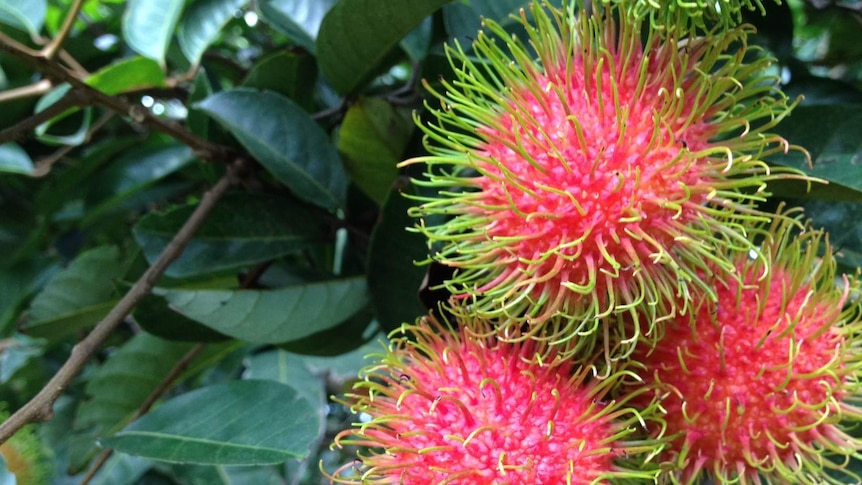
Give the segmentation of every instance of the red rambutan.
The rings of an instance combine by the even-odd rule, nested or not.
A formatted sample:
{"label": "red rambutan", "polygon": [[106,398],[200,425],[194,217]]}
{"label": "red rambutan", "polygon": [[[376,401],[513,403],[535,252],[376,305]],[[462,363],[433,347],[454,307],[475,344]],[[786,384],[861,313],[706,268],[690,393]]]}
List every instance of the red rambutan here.
{"label": "red rambutan", "polygon": [[625,404],[629,398],[615,401],[608,391],[628,373],[621,371],[604,379],[594,378],[590,367],[575,367],[570,360],[541,361],[552,353],[535,351],[542,344],[535,341],[512,343],[476,337],[472,330],[486,331],[488,325],[477,320],[462,323],[457,333],[429,317],[401,328],[402,336],[393,339],[388,353],[376,364],[363,371],[362,379],[348,396],[353,410],[368,416],[368,420],[336,436],[336,446],[360,446],[359,459],[338,469],[331,478],[338,483],[395,483],[407,485],[501,485],[505,484],[540,485],[609,483],[619,478],[654,479],[658,468],[649,461],[661,448],[660,440],[633,440],[634,432],[644,430],[654,405],[636,411]]}
{"label": "red rambutan", "polygon": [[428,164],[427,180],[415,181],[436,191],[411,212],[421,220],[418,229],[430,239],[431,258],[457,270],[444,284],[468,313],[503,322],[523,338],[535,337],[555,342],[570,342],[570,352],[589,355],[596,339],[588,339],[610,315],[649,312],[649,323],[686,311],[694,296],[716,298],[707,281],[714,271],[732,273],[736,268],[716,256],[729,247],[744,253],[753,248],[743,231],[745,221],[765,219],[751,205],[764,197],[765,181],[778,176],[761,160],[765,155],[790,148],[784,139],[767,133],[791,108],[764,71],[771,59],[757,57],[746,43],[749,27],[714,32],[706,37],[680,39],[648,28],[642,44],[643,22],[620,10],[616,21],[611,9],[585,16],[567,1],[562,9],[533,2],[530,17],[522,10],[520,20],[530,37],[529,48],[494,22],[486,21],[469,55],[457,45],[448,51],[455,78],[436,93],[442,106],[428,109],[436,121],[422,126],[430,155],[405,161]]}
{"label": "red rambutan", "polygon": [[674,466],[666,478],[673,483],[697,483],[709,476],[716,483],[771,483],[794,484],[847,483],[834,477],[843,475],[858,484],[862,480],[846,467],[848,459],[858,456],[862,442],[846,433],[846,428],[862,420],[860,377],[862,358],[858,347],[862,330],[858,303],[848,302],[848,293],[859,289],[844,276],[843,289],[835,285],[835,262],[822,232],[807,228],[798,235],[792,219],[780,219],[773,223],[761,248],[766,260],[735,257],[742,281],[729,280],[717,285],[718,303],[705,302],[696,313],[694,326],[689,319],[667,322],[655,349],[639,347],[632,357],[646,367],[641,376],[654,391],[640,396],[647,402],[658,397],[665,412],[666,427],[659,430],[671,438],[671,444],[661,455]]}

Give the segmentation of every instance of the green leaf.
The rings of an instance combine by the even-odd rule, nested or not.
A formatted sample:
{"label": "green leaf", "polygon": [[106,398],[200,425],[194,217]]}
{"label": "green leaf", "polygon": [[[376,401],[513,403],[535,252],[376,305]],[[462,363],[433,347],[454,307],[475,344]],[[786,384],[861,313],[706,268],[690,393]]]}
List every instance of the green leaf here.
{"label": "green leaf", "polygon": [[20,263],[5,267],[0,267],[0,312],[0,335],[9,335],[8,326],[16,320],[23,304],[28,296],[44,285],[47,280],[57,272],[58,266],[47,258],[36,258],[25,259]]}
{"label": "green leaf", "polygon": [[[211,95],[213,90],[204,68],[200,68],[195,78],[188,101],[188,105],[193,105]],[[199,110],[189,110],[187,117],[187,125],[190,131],[202,138],[206,139],[210,139],[210,118]]]}
{"label": "green leaf", "polygon": [[198,64],[204,52],[218,37],[219,33],[229,21],[233,18],[236,11],[244,6],[249,0],[196,0],[190,7],[184,16],[178,31],[178,43],[183,53],[192,64]]}
{"label": "green leaf", "polygon": [[227,337],[197,322],[187,318],[170,309],[164,299],[154,296],[149,296],[136,306],[133,314],[136,322],[145,330],[151,334],[166,340],[188,342],[211,342],[225,340]]}
{"label": "green leaf", "polygon": [[[381,220],[372,232],[368,258],[368,281],[372,304],[380,324],[386,329],[395,328],[405,322],[410,322],[427,313],[418,296],[418,291],[426,272],[425,268],[416,266],[415,262],[427,259],[427,248],[423,237],[406,229],[415,223],[406,213],[413,203],[398,190],[392,190],[389,195],[382,209]],[[413,187],[409,186],[403,190],[413,194]]]}
{"label": "green leaf", "polygon": [[263,58],[256,63],[242,84],[245,87],[271,91],[279,93],[293,100],[307,110],[313,109],[314,103],[314,89],[317,77],[317,70],[315,61],[312,56],[290,52],[278,52]]}
{"label": "green leaf", "polygon": [[345,165],[353,181],[368,195],[379,204],[382,204],[398,174],[397,164],[402,160],[402,156],[413,131],[413,125],[409,111],[397,109],[385,100],[378,98],[362,98],[350,107],[343,121],[339,134],[339,149],[344,156]]}
{"label": "green leaf", "polygon": [[258,8],[262,18],[269,24],[311,53],[316,51],[316,40],[321,22],[327,13],[338,0],[263,0],[258,3]]}
{"label": "green leaf", "polygon": [[412,0],[408,2],[401,0],[342,0],[331,9],[322,22],[317,42],[318,59],[324,76],[337,91],[346,94],[354,92],[372,77],[379,68],[381,63],[398,43],[425,18],[446,4],[449,0]]}
{"label": "green leaf", "polygon": [[229,130],[258,161],[300,198],[331,210],[335,210],[343,206],[348,179],[337,153],[328,136],[309,116],[303,109],[287,98],[272,92],[239,88],[215,94],[197,105]]}
{"label": "green leaf", "polygon": [[194,160],[191,149],[184,145],[171,143],[167,144],[147,145],[142,147],[126,151],[122,156],[115,160],[104,170],[95,174],[89,182],[90,189],[85,200],[88,211],[85,225],[101,216],[106,212],[128,207],[134,200],[134,196],[149,188],[155,183],[189,164]]}
{"label": "green leaf", "polygon": [[279,473],[278,466],[256,467],[244,467],[189,465],[174,465],[171,472],[176,483],[187,485],[242,485],[246,484],[263,485],[285,485],[285,480]]}
{"label": "green leaf", "polygon": [[184,5],[184,0],[129,0],[122,21],[123,38],[132,49],[143,56],[157,61],[160,65],[164,64],[166,52]]}
{"label": "green leaf", "polygon": [[279,348],[291,352],[304,355],[327,356],[334,356],[343,354],[359,347],[376,337],[380,330],[380,326],[373,318],[373,313],[369,306],[342,323],[332,328],[306,336],[300,339],[280,344]]}
{"label": "green leaf", "polygon": [[163,296],[176,311],[224,334],[253,343],[280,343],[298,339],[335,326],[347,319],[367,304],[367,290],[364,278],[354,277],[343,279],[299,284],[273,290],[199,290],[157,289],[156,294]]}
{"label": "green leaf", "polygon": [[47,10],[47,0],[3,0],[0,4],[0,23],[8,25],[25,31],[35,37],[39,35],[43,25]]}
{"label": "green leaf", "polygon": [[513,23],[508,16],[518,13],[520,8],[525,7],[529,4],[529,0],[471,0],[467,2],[454,2],[443,7],[443,18],[446,29],[450,37],[462,42],[475,38],[480,29],[483,18],[494,20],[504,26]]}
{"label": "green leaf", "polygon": [[99,470],[89,483],[91,485],[133,485],[139,483],[139,479],[149,470],[153,467],[153,463],[149,460],[127,455],[117,454],[113,454]]}
{"label": "green leaf", "polygon": [[[169,267],[166,274],[172,277],[182,277],[234,268],[274,259],[314,245],[325,240],[324,230],[318,218],[304,206],[284,197],[238,193],[227,197],[219,203],[189,243],[180,258]],[[149,263],[155,261],[182,225],[186,221],[197,205],[189,205],[174,208],[164,213],[153,212],[143,217],[134,229],[134,235]]]}
{"label": "green leaf", "polygon": [[32,160],[26,152],[18,145],[12,142],[0,145],[0,172],[23,174],[28,175],[32,174],[34,167]]}
{"label": "green leaf", "polygon": [[106,362],[100,366],[87,382],[85,391],[89,398],[78,410],[75,425],[76,429],[95,428],[97,433],[104,435],[112,432],[123,426],[146,399],[158,386],[177,361],[192,348],[193,344],[166,341],[145,333],[139,333],[110,355]]}
{"label": "green leaf", "polygon": [[15,372],[25,366],[33,358],[42,356],[44,352],[42,341],[29,338],[24,335],[16,334],[7,339],[7,345],[0,353],[0,384],[5,384],[11,379]]}
{"label": "green leaf", "polygon": [[322,413],[324,409],[326,399],[323,379],[311,372],[301,357],[281,350],[272,350],[265,352],[259,353],[249,357],[246,363],[246,370],[243,375],[243,379],[262,380],[269,380],[292,386],[296,389],[298,396],[308,401],[321,414],[320,419],[322,423],[324,417]]}
{"label": "green leaf", "polygon": [[152,60],[144,57],[135,56],[127,59],[123,59],[101,69],[86,79],[87,84],[107,94],[112,95],[120,94],[128,91],[149,88],[162,88],[166,86],[165,74],[159,64]]}
{"label": "green leaf", "polygon": [[790,151],[787,155],[773,156],[771,162],[801,170],[810,175],[827,180],[830,185],[813,184],[811,198],[825,198],[862,200],[862,131],[858,130],[862,124],[862,105],[817,105],[796,107],[791,116],[778,125],[776,132],[785,137],[791,144],[800,145],[809,151],[814,168],[809,167],[806,157],[797,151]]}
{"label": "green leaf", "polygon": [[125,272],[125,265],[121,262],[119,251],[114,247],[99,247],[82,253],[70,263],[68,267],[54,276],[32,302],[22,330],[33,336],[49,338],[53,340],[59,339],[80,329],[95,323],[110,310],[114,303],[114,280],[121,278]]}
{"label": "green leaf", "polygon": [[318,411],[292,387],[271,381],[244,380],[202,388],[172,399],[112,437],[102,440],[103,444],[121,452],[167,462],[221,465],[259,465],[280,463],[290,458],[300,458],[309,454],[309,444],[315,440],[321,425]]}

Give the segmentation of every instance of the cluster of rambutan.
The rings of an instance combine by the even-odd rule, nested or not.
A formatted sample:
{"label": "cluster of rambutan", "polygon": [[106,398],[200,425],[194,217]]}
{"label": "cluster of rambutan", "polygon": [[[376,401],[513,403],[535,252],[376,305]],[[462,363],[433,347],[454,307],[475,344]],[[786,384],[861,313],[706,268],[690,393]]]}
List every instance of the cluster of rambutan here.
{"label": "cluster of rambutan", "polygon": [[[429,108],[431,123],[416,120],[425,133],[429,155],[404,162],[427,164],[427,179],[415,181],[432,193],[414,209],[418,230],[428,237],[432,260],[454,268],[454,275],[442,284],[452,295],[445,309],[448,320],[425,317],[393,334],[389,350],[364,372],[347,402],[365,419],[336,438],[336,446],[359,446],[358,458],[331,474],[333,482],[423,485],[649,483],[860,483],[847,464],[860,456],[862,442],[847,431],[862,420],[860,380],[862,330],[855,277],[836,277],[836,264],[825,234],[804,224],[798,210],[763,211],[768,181],[803,176],[766,165],[765,156],[795,148],[769,132],[793,107],[766,72],[771,60],[745,41],[752,29],[736,25],[740,9],[760,2],[722,0],[708,2],[695,14],[700,2],[592,1],[592,7],[566,1],[561,8],[537,0],[519,16],[526,42],[487,20],[469,52],[457,44],[447,49],[455,77],[429,90],[441,105]],[[710,16],[715,27],[698,34]]]}

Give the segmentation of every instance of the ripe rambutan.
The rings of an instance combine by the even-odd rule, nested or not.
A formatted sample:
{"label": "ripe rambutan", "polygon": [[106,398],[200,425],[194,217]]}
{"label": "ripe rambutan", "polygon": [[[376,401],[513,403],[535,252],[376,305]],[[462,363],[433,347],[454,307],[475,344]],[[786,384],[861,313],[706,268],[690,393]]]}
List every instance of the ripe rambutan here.
{"label": "ripe rambutan", "polygon": [[859,346],[862,329],[858,303],[849,301],[848,294],[859,286],[844,276],[842,288],[836,286],[835,263],[827,240],[821,231],[806,229],[797,234],[793,219],[780,219],[772,224],[761,247],[765,260],[734,257],[742,281],[731,279],[717,285],[718,302],[705,302],[696,313],[694,324],[688,320],[666,322],[663,336],[654,349],[639,347],[632,357],[646,367],[641,376],[652,391],[633,400],[659,398],[665,412],[666,427],[659,430],[672,439],[661,458],[675,466],[665,478],[674,483],[706,483],[707,476],[715,483],[766,483],[799,484],[848,483],[836,477],[849,477],[854,484],[862,480],[845,466],[851,457],[859,458],[862,441],[849,435],[846,429],[862,420],[860,383],[862,362]]}
{"label": "ripe rambutan", "polygon": [[[649,28],[642,43],[643,22],[621,10],[616,21],[611,10],[581,15],[570,2],[560,9],[534,1],[530,17],[522,10],[520,20],[530,37],[529,47],[489,20],[473,44],[473,55],[456,45],[447,50],[455,77],[438,92],[428,87],[442,104],[429,110],[435,121],[421,125],[429,154],[403,163],[427,163],[427,179],[414,182],[435,191],[410,213],[421,221],[416,229],[428,237],[433,259],[456,269],[454,277],[442,283],[470,313],[502,322],[521,337],[571,343],[575,336],[592,336],[609,315],[648,310],[650,323],[685,311],[695,295],[715,299],[708,281],[713,271],[734,272],[733,265],[716,257],[728,247],[744,252],[753,248],[741,228],[746,221],[765,219],[751,205],[763,199],[766,180],[791,174],[770,169],[761,158],[790,148],[783,138],[766,132],[789,113],[791,106],[764,71],[771,61],[763,56],[746,62],[756,49],[745,44],[750,29],[742,27],[695,39],[664,36]],[[577,338],[571,353],[589,354],[595,339]]]}
{"label": "ripe rambutan", "polygon": [[647,405],[637,411],[626,405],[631,396],[616,400],[610,389],[625,376],[633,377],[624,370],[600,380],[589,367],[575,367],[570,359],[540,360],[553,354],[536,349],[543,344],[533,341],[511,343],[477,337],[473,331],[486,332],[488,325],[478,320],[461,321],[457,333],[427,316],[416,324],[402,326],[401,336],[393,338],[389,352],[362,373],[362,378],[347,397],[354,410],[369,418],[336,436],[335,446],[360,446],[359,459],[338,469],[330,478],[339,484],[394,483],[409,485],[455,484],[460,485],[520,484],[543,485],[609,483],[618,479],[655,479],[658,469],[650,460],[661,449],[660,440],[637,440],[633,434],[645,429],[655,406]]}

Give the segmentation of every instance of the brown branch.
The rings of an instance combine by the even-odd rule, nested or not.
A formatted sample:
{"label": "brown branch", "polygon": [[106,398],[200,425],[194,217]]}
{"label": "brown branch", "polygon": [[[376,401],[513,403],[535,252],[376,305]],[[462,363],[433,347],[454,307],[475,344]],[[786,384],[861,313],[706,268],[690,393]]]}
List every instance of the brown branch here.
{"label": "brown branch", "polygon": [[217,203],[234,183],[244,169],[243,160],[238,160],[228,166],[228,173],[203,195],[201,202],[154,263],[150,266],[125,295],[84,339],[74,346],[68,359],[37,395],[0,425],[0,444],[5,442],[26,424],[37,421],[47,421],[53,417],[53,405],[70,382],[115,329],[138,304],[146,297],[171,263],[179,257],[187,244]]}
{"label": "brown branch", "polygon": [[[147,413],[155,403],[159,399],[171,388],[175,380],[187,369],[190,364],[200,353],[207,346],[200,342],[191,349],[176,363],[154,391],[149,395],[141,406],[136,411],[129,421],[133,421]],[[105,449],[96,459],[86,474],[82,479],[79,485],[88,485],[95,475],[104,465],[113,453],[113,449]]]}
{"label": "brown branch", "polygon": [[192,148],[198,158],[207,160],[230,161],[238,157],[230,148],[212,143],[192,133],[174,121],[155,116],[142,106],[130,103],[125,99],[108,95],[88,85],[66,69],[43,57],[38,53],[0,33],[0,52],[5,52],[23,61],[50,78],[69,83],[72,87],[70,93],[74,93],[81,101],[82,105],[98,105],[124,116],[128,116],[138,123],[166,134]]}
{"label": "brown branch", "polygon": [[74,0],[72,5],[64,20],[63,24],[55,37],[40,52],[42,56],[49,60],[53,59],[61,47],[66,38],[70,32],[76,18],[83,4],[83,0]]}
{"label": "brown branch", "polygon": [[41,80],[29,85],[7,90],[0,92],[0,103],[20,99],[41,95],[47,93],[53,87],[53,83],[47,79],[43,79]]}
{"label": "brown branch", "polygon": [[0,131],[0,145],[17,139],[21,137],[26,133],[44,123],[73,107],[79,106],[83,103],[74,92],[70,92],[62,98],[45,109],[27,118],[4,130]]}

